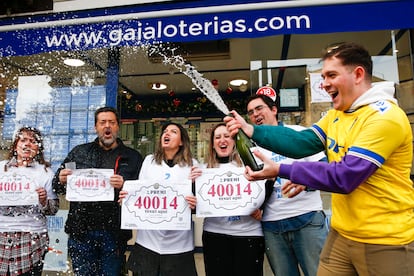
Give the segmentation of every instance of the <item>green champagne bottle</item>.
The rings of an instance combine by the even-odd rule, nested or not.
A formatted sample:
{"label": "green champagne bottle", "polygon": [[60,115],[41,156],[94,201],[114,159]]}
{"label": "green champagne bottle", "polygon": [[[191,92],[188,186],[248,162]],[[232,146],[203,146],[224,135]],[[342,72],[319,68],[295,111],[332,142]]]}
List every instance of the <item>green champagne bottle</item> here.
{"label": "green champagne bottle", "polygon": [[253,151],[257,146],[254,141],[247,136],[245,132],[241,129],[239,129],[237,134],[235,138],[236,142],[236,148],[245,166],[249,166],[253,171],[258,171],[262,169],[263,169],[263,162],[255,156],[254,157]]}

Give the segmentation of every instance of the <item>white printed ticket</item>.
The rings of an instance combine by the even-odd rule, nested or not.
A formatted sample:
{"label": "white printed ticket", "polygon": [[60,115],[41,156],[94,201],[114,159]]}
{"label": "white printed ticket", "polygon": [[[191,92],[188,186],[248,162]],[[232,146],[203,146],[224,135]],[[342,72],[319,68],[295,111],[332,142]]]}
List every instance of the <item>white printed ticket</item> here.
{"label": "white printed ticket", "polygon": [[91,202],[92,201],[114,201],[114,189],[109,182],[111,177],[115,172],[111,169],[101,169],[91,168],[89,169],[79,169],[73,170],[72,174],[68,176],[67,180],[66,199],[69,201]]}
{"label": "white printed ticket", "polygon": [[9,206],[30,205],[34,205],[39,203],[37,191],[36,193],[37,184],[28,176],[23,174],[19,174],[15,172],[2,172],[0,175],[0,206]]}
{"label": "white printed ticket", "polygon": [[125,181],[123,189],[128,192],[127,197],[122,200],[121,215],[121,229],[142,229],[165,230],[191,230],[191,211],[185,198],[186,195],[191,195],[191,180],[184,180],[180,182],[169,182],[166,184],[160,181],[131,180],[133,181]]}
{"label": "white printed ticket", "polygon": [[250,215],[264,203],[265,194],[264,181],[257,181],[253,182],[249,181],[244,177],[243,173],[245,169],[241,167],[230,170],[226,169],[214,168],[203,169],[202,175],[196,179],[196,195],[197,199],[196,214],[197,217],[212,217],[233,216]]}

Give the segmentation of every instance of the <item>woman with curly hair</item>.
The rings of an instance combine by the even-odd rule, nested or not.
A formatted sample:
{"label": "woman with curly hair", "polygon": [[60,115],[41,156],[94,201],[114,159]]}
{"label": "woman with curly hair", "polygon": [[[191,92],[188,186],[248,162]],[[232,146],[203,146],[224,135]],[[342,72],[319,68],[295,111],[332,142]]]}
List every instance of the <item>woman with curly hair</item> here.
{"label": "woman with curly hair", "polygon": [[52,188],[53,173],[49,163],[45,161],[43,139],[39,130],[31,127],[22,127],[17,131],[9,153],[7,159],[0,162],[0,186],[0,202],[11,202],[6,198],[12,196],[19,181],[24,185],[21,186],[37,193],[37,204],[32,201],[25,203],[28,196],[23,196],[16,201],[16,205],[6,206],[0,203],[0,276],[38,276],[42,274],[44,256],[47,252],[49,242],[46,215],[53,215],[58,211],[59,203],[58,199]]}

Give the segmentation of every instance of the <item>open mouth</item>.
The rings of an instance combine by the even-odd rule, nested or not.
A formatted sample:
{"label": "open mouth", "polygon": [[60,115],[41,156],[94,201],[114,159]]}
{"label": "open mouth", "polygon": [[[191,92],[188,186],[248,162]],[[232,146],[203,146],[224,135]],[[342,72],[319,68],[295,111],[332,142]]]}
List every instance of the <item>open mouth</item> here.
{"label": "open mouth", "polygon": [[229,149],[227,144],[220,144],[216,149],[216,151],[218,155],[218,156],[222,157],[223,156],[227,156],[229,153]]}
{"label": "open mouth", "polygon": [[259,125],[263,124],[263,118],[257,118],[256,120],[256,124]]}
{"label": "open mouth", "polygon": [[26,154],[29,154],[33,151],[31,149],[27,148],[23,148],[23,152]]}
{"label": "open mouth", "polygon": [[330,91],[332,92],[328,92],[332,99],[335,99],[338,95],[338,91]]}

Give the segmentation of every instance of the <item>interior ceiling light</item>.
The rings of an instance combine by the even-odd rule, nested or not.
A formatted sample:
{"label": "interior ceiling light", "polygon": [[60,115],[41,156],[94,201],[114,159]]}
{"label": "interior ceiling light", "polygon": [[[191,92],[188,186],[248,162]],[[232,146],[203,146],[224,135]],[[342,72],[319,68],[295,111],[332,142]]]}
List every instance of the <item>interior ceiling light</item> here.
{"label": "interior ceiling light", "polygon": [[235,86],[245,85],[247,84],[247,80],[241,79],[233,79],[235,80],[231,80],[230,83],[229,81],[230,85]]}
{"label": "interior ceiling light", "polygon": [[167,87],[167,85],[163,83],[158,82],[156,83],[152,83],[151,85],[151,89],[154,90],[160,91],[161,90],[165,90]]}
{"label": "interior ceiling light", "polygon": [[67,58],[65,59],[64,60],[64,64],[69,65],[67,66],[78,67],[82,66],[86,63],[85,62],[79,59],[73,58]]}

